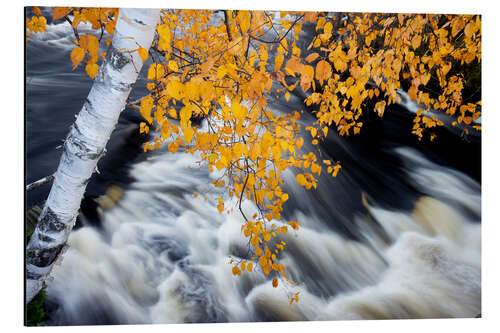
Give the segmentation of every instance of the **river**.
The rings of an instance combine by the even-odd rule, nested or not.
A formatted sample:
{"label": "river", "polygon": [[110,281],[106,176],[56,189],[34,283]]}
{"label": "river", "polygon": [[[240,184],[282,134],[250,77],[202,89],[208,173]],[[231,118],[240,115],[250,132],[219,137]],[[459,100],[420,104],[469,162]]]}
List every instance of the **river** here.
{"label": "river", "polygon": [[[64,325],[317,320],[474,317],[481,311],[481,137],[472,135],[464,139],[456,129],[446,126],[438,130],[438,139],[432,143],[420,142],[411,133],[413,105],[401,91],[403,103],[388,108],[382,120],[375,119],[356,137],[339,137],[332,130],[320,148],[324,155],[343,163],[338,178],[321,176],[317,190],[306,191],[296,183],[293,171],[285,173],[285,189],[290,195],[283,215],[288,219],[300,219],[302,228],[283,237],[287,245],[282,261],[297,284],[273,288],[270,279],[258,271],[235,277],[231,274],[230,256],[241,256],[246,242],[240,231],[242,217],[238,214],[218,214],[216,197],[224,194],[208,185],[215,176],[196,164],[197,156],[181,152],[172,155],[165,149],[152,153],[141,153],[141,145],[147,138],[139,134],[138,125],[141,120],[138,111],[124,110],[108,146],[108,154],[98,163],[99,171],[89,183],[77,225],[69,240],[70,247],[54,270],[47,288],[46,308],[49,315],[48,325]],[[26,173],[28,184],[55,171],[61,152],[59,147],[93,83],[80,68],[72,72],[69,54],[72,47],[72,31],[67,23],[58,23],[28,42],[26,53]],[[270,107],[275,114],[306,108],[299,93],[289,100],[270,100]],[[27,207],[42,203],[51,187],[47,185],[27,193]],[[131,95],[144,95],[144,74]],[[290,307],[286,296],[299,291],[300,301]],[[313,117],[305,112],[301,122],[311,124]],[[309,141],[302,147],[305,152],[313,149]]]}

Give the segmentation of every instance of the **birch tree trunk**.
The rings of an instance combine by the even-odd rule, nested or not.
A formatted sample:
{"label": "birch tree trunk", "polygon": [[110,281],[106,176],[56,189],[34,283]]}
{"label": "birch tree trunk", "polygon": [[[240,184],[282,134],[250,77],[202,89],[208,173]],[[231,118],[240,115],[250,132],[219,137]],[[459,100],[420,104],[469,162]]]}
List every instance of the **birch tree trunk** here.
{"label": "birch tree trunk", "polygon": [[160,17],[160,9],[120,9],[114,34],[106,56],[96,77],[90,92],[65,141],[63,151],[51,190],[34,232],[27,246],[26,279],[26,304],[43,288],[55,262],[60,258],[69,235],[74,225],[86,186],[96,168],[97,162],[103,154],[108,140],[124,107],[129,94],[137,78],[143,64],[138,52],[126,52],[136,49],[140,46],[148,50],[154,37],[155,29]]}

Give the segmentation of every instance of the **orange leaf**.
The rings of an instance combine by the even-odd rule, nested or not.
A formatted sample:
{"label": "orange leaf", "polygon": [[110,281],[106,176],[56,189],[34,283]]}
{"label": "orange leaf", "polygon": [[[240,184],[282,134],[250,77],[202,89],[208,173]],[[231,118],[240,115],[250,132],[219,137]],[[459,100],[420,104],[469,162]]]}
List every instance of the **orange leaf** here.
{"label": "orange leaf", "polygon": [[96,62],[98,59],[99,41],[97,37],[91,34],[87,35],[87,44],[85,48],[88,52],[91,58],[90,62]]}
{"label": "orange leaf", "polygon": [[316,77],[322,86],[323,82],[324,81],[329,79],[332,75],[332,70],[331,66],[327,61],[323,60],[322,60],[320,61],[319,61],[316,67]]}
{"label": "orange leaf", "polygon": [[145,48],[139,47],[138,50],[138,52],[143,62],[147,62],[146,61],[148,58],[148,52]]}
{"label": "orange leaf", "polygon": [[87,74],[93,79],[94,79],[98,71],[99,67],[97,64],[93,63],[94,64],[87,64],[85,69]]}
{"label": "orange leaf", "polygon": [[417,89],[416,87],[412,85],[408,91],[408,94],[412,101],[415,101],[417,98]]}
{"label": "orange leaf", "polygon": [[240,270],[237,266],[233,266],[232,273],[234,275],[241,275],[241,271]]}
{"label": "orange leaf", "polygon": [[83,48],[79,47],[77,47],[73,49],[70,55],[71,60],[73,64],[73,70],[77,67],[79,63],[83,60],[85,56],[85,52]]}
{"label": "orange leaf", "polygon": [[36,15],[41,16],[42,14],[41,10],[39,9],[40,8],[36,6],[32,8],[32,9]]}
{"label": "orange leaf", "polygon": [[317,59],[319,56],[319,54],[317,53],[312,53],[308,55],[305,59],[308,63],[310,63]]}
{"label": "orange leaf", "polygon": [[69,14],[72,10],[72,8],[70,7],[55,7],[53,12],[53,16],[52,20],[54,21],[58,19],[62,18]]}

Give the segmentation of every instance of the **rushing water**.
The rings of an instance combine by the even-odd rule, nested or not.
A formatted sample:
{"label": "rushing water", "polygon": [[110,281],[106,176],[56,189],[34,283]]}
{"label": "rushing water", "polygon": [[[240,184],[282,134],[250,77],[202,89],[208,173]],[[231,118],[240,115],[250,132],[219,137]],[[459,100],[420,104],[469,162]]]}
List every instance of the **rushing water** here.
{"label": "rushing water", "polygon": [[[332,132],[321,148],[323,154],[341,162],[343,167],[337,178],[321,177],[317,191],[306,191],[297,184],[292,171],[287,171],[285,188],[290,195],[283,214],[289,219],[299,219],[303,227],[284,236],[287,246],[282,262],[297,285],[280,284],[279,288],[273,288],[270,279],[258,271],[238,277],[232,275],[228,257],[244,257],[246,242],[240,230],[242,217],[237,213],[218,214],[215,198],[223,194],[208,184],[216,176],[196,164],[198,156],[180,152],[174,155],[167,152],[139,154],[141,139],[137,134],[138,115],[131,111],[125,111],[111,139],[108,156],[98,165],[102,172],[89,185],[78,228],[69,237],[70,248],[56,267],[47,289],[47,306],[51,325],[307,320],[474,317],[481,312],[481,230],[480,137],[471,137],[467,143],[452,129],[444,127],[433,145],[420,143],[410,134],[412,103],[406,102],[387,111],[382,122],[374,121],[370,130],[355,138],[340,138]],[[80,69],[72,73],[69,59],[71,32],[65,23],[47,27],[49,32],[27,44],[27,177],[29,183],[55,170],[60,152],[55,148],[60,144],[91,85]],[[300,96],[292,96],[291,102],[273,101],[271,107],[274,113],[304,108]],[[41,203],[48,190],[47,186],[28,194],[28,204]],[[300,293],[300,301],[290,307],[286,293]],[[472,157],[472,162],[462,162],[464,153]],[[243,208],[250,211],[255,208],[248,201]],[[302,121],[308,124],[312,118],[306,113]],[[311,150],[312,146],[306,142],[304,150]]]}

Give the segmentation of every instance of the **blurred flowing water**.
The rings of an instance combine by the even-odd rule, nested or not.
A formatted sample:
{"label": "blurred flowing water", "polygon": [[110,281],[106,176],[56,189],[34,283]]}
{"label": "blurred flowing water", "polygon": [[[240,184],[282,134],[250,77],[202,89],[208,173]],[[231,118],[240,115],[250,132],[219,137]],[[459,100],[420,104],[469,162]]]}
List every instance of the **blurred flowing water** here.
{"label": "blurred flowing water", "polygon": [[[245,258],[246,242],[240,230],[243,220],[239,213],[218,214],[216,197],[224,194],[208,185],[216,176],[197,164],[198,156],[180,152],[173,155],[164,150],[149,154],[140,153],[145,138],[138,134],[139,113],[125,109],[108,146],[108,153],[99,164],[100,171],[89,184],[77,227],[69,238],[70,248],[56,267],[47,289],[46,307],[50,317],[48,325],[116,324],[203,322],[473,317],[481,312],[481,158],[481,137],[472,135],[465,139],[454,129],[447,126],[440,129],[435,144],[420,142],[411,134],[413,104],[403,99],[404,103],[391,107],[380,122],[376,117],[354,138],[340,138],[332,130],[320,149],[324,157],[340,161],[343,167],[337,178],[321,176],[317,190],[306,191],[296,183],[293,171],[287,171],[285,189],[290,195],[284,214],[285,219],[300,219],[303,228],[281,237],[287,244],[282,261],[296,285],[280,284],[279,288],[272,288],[271,279],[259,271],[237,277],[232,276],[228,257]],[[80,68],[72,72],[69,55],[72,45],[72,32],[67,23],[48,25],[48,31],[27,42],[26,77],[27,101],[26,123],[27,183],[52,173],[56,168],[60,154],[58,149],[93,83]],[[272,100],[269,107],[277,113],[306,109],[298,92],[290,101]],[[27,205],[41,204],[51,187],[47,185],[27,194]],[[289,306],[287,294],[300,292],[300,302]],[[305,112],[301,122],[312,123],[312,116]],[[256,208],[247,202],[243,208],[250,212]],[[146,92],[135,88],[133,95],[140,96]],[[314,149],[307,141],[303,151]]]}

